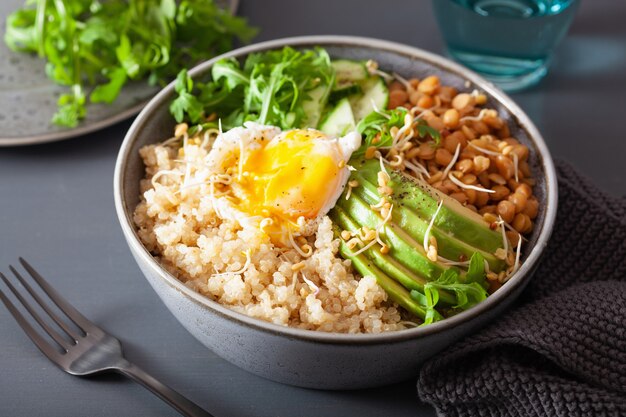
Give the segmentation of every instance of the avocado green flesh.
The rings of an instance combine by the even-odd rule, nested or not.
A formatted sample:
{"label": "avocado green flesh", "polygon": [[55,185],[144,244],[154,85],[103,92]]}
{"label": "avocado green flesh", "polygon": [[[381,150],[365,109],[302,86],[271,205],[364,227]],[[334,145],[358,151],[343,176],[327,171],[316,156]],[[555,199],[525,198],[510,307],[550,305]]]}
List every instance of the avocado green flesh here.
{"label": "avocado green flesh", "polygon": [[[428,281],[419,275],[415,274],[401,264],[388,254],[384,256],[378,249],[378,245],[373,246],[362,253],[373,262],[375,266],[409,290],[414,289],[423,292],[423,286]],[[331,214],[333,222],[338,225],[341,229],[356,232],[360,227],[342,208],[336,207]],[[452,305],[456,303],[456,297],[445,291],[440,291],[440,299],[444,304]],[[356,248],[347,254],[350,259],[350,254],[360,249]]]}
{"label": "avocado green flesh", "polygon": [[[456,261],[462,258],[469,259],[476,252],[480,252],[481,254],[488,263],[491,270],[498,272],[504,269],[505,265],[503,261],[497,258],[491,253],[476,248],[452,236],[436,227],[432,227],[430,232],[437,240],[439,254],[445,258]],[[418,242],[423,242],[424,236],[428,227],[429,222],[420,217],[412,210],[392,195],[391,199],[394,204],[394,208],[392,214],[392,222],[396,224],[410,236]],[[352,193],[360,197],[368,204],[377,204],[380,198],[376,190],[376,186],[355,173],[354,178],[359,181],[359,186],[352,189]]]}
{"label": "avocado green flesh", "polygon": [[[340,239],[340,246],[339,250],[341,255],[347,259],[350,259],[354,268],[363,276],[371,276],[375,278],[377,282],[389,296],[392,300],[410,312],[423,319],[424,319],[426,312],[424,308],[411,298],[410,293],[401,285],[388,276],[381,270],[374,265],[364,254],[354,256],[343,239]],[[442,318],[437,312],[438,318]]]}
{"label": "avocado green flesh", "polygon": [[[431,218],[437,210],[438,201],[443,199],[444,203],[434,223],[436,228],[461,241],[482,251],[493,254],[498,249],[502,247],[502,238],[500,234],[490,229],[484,221],[475,213],[463,207],[455,200],[416,180],[394,171],[389,170],[391,180],[388,185],[394,190],[394,199],[403,206],[415,211],[418,215],[424,218]],[[378,160],[368,160],[360,164],[351,162],[358,170],[352,173],[355,179],[377,185],[377,177],[380,167]]]}
{"label": "avocado green flesh", "polygon": [[[390,248],[388,255],[392,257],[408,269],[414,273],[420,275],[430,281],[437,279],[446,268],[440,264],[430,261],[427,257],[421,244],[414,240],[393,223],[389,222],[380,229],[382,239]],[[347,201],[345,198],[340,198],[337,205],[343,209],[359,224],[375,230],[383,220],[373,211],[369,205],[356,195],[352,195]]]}

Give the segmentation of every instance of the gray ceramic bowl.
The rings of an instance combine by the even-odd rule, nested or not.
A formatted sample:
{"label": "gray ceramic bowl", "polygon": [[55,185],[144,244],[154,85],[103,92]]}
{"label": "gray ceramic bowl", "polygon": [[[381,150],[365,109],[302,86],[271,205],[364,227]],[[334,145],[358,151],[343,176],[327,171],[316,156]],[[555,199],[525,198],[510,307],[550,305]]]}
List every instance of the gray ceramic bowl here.
{"label": "gray ceramic bowl", "polygon": [[[535,190],[541,203],[535,229],[525,247],[522,267],[504,286],[486,300],[469,310],[440,322],[424,327],[382,334],[352,335],[316,332],[278,326],[234,312],[188,288],[166,271],[140,242],[132,221],[132,213],[139,200],[139,180],[145,175],[138,151],[144,145],[161,141],[171,136],[175,124],[167,109],[174,92],[172,83],[150,101],[134,122],[126,136],[118,156],[114,179],[116,211],[125,237],[138,264],[151,285],[168,308],[187,330],[203,344],[225,359],[250,372],[279,382],[305,387],[325,389],[353,389],[383,385],[414,377],[423,362],[452,343],[497,319],[522,291],[535,269],[552,231],[557,206],[557,183],[552,159],[540,134],[526,115],[508,96],[474,73],[444,58],[412,47],[374,39],[333,36],[316,36],[275,40],[245,47],[221,56],[243,58],[250,53],[279,48],[288,45],[299,48],[323,45],[334,58],[376,59],[382,69],[396,72],[406,77],[437,73],[445,84],[470,91],[476,88],[485,92],[491,105],[509,122],[513,135],[531,148],[530,164],[538,181]],[[218,57],[194,68],[190,73],[194,78],[206,75]]]}

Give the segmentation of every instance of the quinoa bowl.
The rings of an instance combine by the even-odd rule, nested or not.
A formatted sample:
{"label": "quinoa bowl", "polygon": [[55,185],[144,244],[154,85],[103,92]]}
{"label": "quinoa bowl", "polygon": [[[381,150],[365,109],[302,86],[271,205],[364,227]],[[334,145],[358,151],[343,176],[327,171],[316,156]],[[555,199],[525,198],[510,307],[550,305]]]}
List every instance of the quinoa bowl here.
{"label": "quinoa bowl", "polygon": [[[138,227],[136,209],[141,203],[140,195],[146,190],[139,185],[145,175],[144,161],[157,158],[154,147],[140,156],[140,150],[169,138],[177,124],[167,110],[175,96],[174,85],[169,85],[150,102],[134,122],[123,143],[117,160],[114,183],[117,214],[131,252],[151,285],[175,317],[203,344],[225,359],[255,374],[284,383],[305,387],[327,389],[354,389],[389,384],[414,376],[424,361],[455,341],[496,319],[520,293],[530,278],[550,235],[556,212],[556,176],[550,155],[540,134],[525,114],[502,92],[475,74],[441,57],[407,46],[373,39],[331,36],[318,36],[285,39],[261,43],[236,50],[222,56],[243,59],[251,53],[280,49],[287,44],[297,49],[321,46],[334,58],[366,60],[375,59],[380,67],[408,78],[434,74],[445,84],[462,91],[481,90],[491,108],[495,109],[521,143],[529,149],[528,164],[534,175],[534,199],[539,202],[534,224],[521,253],[521,263],[503,285],[481,302],[467,310],[428,325],[411,328],[402,325],[403,318],[392,304],[387,304],[371,280],[350,280],[344,299],[359,302],[359,309],[348,309],[346,320],[334,327],[315,315],[315,297],[305,290],[317,284],[304,281],[297,284],[303,294],[302,300],[293,301],[302,312],[292,326],[289,318],[295,312],[279,310],[276,317],[254,317],[257,306],[250,311],[230,307],[219,282],[207,283],[207,288],[198,288],[181,277],[173,266],[156,255],[150,241]],[[243,270],[248,262],[259,268],[267,255],[252,259],[240,254],[225,256],[227,249],[214,237],[203,243],[208,251],[215,250],[213,256],[224,255],[224,263],[237,262],[229,271]],[[317,223],[318,241],[314,241],[317,250],[322,251],[333,238],[327,224]],[[220,56],[191,70],[189,74],[194,80],[210,73]],[[342,266],[324,264],[318,256],[319,271],[330,268],[342,277]],[[308,268],[315,274],[315,267],[312,262],[295,268]],[[368,334],[354,334],[353,329],[372,332]],[[244,237],[249,243],[254,237]],[[214,268],[229,268],[226,264]],[[295,281],[284,284],[296,285]]]}

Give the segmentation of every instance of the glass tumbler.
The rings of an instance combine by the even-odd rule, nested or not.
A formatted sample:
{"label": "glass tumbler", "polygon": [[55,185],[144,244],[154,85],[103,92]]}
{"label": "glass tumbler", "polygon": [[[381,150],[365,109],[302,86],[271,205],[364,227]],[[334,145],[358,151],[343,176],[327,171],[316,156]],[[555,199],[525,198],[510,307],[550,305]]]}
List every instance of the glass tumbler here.
{"label": "glass tumbler", "polygon": [[520,90],[535,84],[545,76],[554,50],[565,35],[574,17],[579,1],[575,0],[433,0],[433,8],[450,56],[464,65],[479,73],[505,90],[511,92]]}

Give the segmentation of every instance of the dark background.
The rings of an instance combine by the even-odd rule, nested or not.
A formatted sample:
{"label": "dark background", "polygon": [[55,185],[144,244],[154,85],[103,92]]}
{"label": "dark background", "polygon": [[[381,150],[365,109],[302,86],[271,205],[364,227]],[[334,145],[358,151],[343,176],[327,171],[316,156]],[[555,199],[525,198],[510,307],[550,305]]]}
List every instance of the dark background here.
{"label": "dark background", "polygon": [[[113,171],[117,150],[131,121],[65,142],[22,148],[0,149],[0,271],[7,272],[9,263],[15,264],[19,255],[27,258],[83,313],[122,340],[128,357],[218,416],[433,416],[435,411],[417,401],[414,381],[383,388],[350,392],[313,391],[281,385],[253,376],[218,358],[189,335],[167,311],[142,276],[126,246],[115,215],[112,192]],[[537,87],[513,96],[542,132],[554,158],[567,159],[604,189],[616,194],[625,195],[626,116],[626,2],[611,0],[583,1],[568,37],[556,52],[555,62],[545,80]],[[118,377],[80,379],[61,372],[39,352],[4,309],[0,307],[0,416],[14,417],[23,416],[176,416],[173,410],[138,385]],[[398,41],[442,54],[442,42],[432,15],[429,1],[402,0],[243,0],[239,12],[262,29],[257,40],[308,34],[339,34],[369,36]]]}

